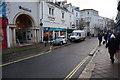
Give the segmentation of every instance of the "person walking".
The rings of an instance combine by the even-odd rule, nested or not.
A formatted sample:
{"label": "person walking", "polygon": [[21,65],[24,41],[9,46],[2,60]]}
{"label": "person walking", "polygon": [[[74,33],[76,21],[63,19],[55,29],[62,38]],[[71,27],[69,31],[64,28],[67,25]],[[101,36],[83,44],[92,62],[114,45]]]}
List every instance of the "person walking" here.
{"label": "person walking", "polygon": [[111,35],[110,31],[107,36],[108,41],[109,40],[111,36]]}
{"label": "person walking", "polygon": [[108,41],[107,45],[106,43],[106,48],[108,48],[108,51],[110,55],[111,62],[114,63],[114,54],[115,54],[117,50],[116,43],[117,45],[116,40],[116,39],[113,33]]}
{"label": "person walking", "polygon": [[99,45],[100,46],[101,46],[102,38],[102,33],[101,31],[98,35]]}
{"label": "person walking", "polygon": [[106,33],[105,32],[104,37],[105,43],[107,43],[108,38],[108,34]]}
{"label": "person walking", "polygon": [[120,31],[118,31],[115,36],[116,36],[117,43],[116,48],[117,46],[117,51],[119,51],[120,49]]}

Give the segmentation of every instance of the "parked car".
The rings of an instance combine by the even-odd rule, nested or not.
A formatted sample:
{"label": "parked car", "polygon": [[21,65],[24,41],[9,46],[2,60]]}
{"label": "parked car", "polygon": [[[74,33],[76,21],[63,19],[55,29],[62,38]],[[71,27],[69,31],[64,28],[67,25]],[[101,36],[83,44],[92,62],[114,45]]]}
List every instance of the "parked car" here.
{"label": "parked car", "polygon": [[53,45],[61,45],[67,43],[67,40],[65,36],[59,36],[57,39],[53,40]]}

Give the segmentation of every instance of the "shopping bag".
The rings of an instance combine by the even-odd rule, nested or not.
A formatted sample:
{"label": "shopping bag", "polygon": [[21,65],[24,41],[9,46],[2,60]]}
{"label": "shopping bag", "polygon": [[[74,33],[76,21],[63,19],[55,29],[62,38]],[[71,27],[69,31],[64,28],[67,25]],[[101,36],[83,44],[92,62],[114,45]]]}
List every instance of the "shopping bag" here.
{"label": "shopping bag", "polygon": [[103,41],[103,46],[105,43],[105,41]]}
{"label": "shopping bag", "polygon": [[120,59],[120,50],[119,50],[115,53],[115,57],[118,59]]}

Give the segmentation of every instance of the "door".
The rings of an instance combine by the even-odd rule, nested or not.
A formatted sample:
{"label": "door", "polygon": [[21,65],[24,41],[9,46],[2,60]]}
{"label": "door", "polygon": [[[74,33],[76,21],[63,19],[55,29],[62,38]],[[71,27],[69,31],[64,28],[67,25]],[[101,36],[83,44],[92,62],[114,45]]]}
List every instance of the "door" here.
{"label": "door", "polygon": [[27,42],[32,42],[33,41],[33,37],[32,30],[27,30],[26,32],[26,36]]}
{"label": "door", "polygon": [[59,32],[55,32],[55,38],[56,40],[59,36]]}

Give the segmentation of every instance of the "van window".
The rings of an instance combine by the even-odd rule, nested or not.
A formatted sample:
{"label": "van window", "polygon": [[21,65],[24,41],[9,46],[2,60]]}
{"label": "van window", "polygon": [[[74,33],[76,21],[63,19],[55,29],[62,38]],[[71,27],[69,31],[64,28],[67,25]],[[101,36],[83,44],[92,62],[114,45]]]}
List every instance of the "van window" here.
{"label": "van window", "polygon": [[70,35],[75,36],[81,36],[81,33],[74,32]]}
{"label": "van window", "polygon": [[81,36],[81,33],[77,33],[77,36]]}

